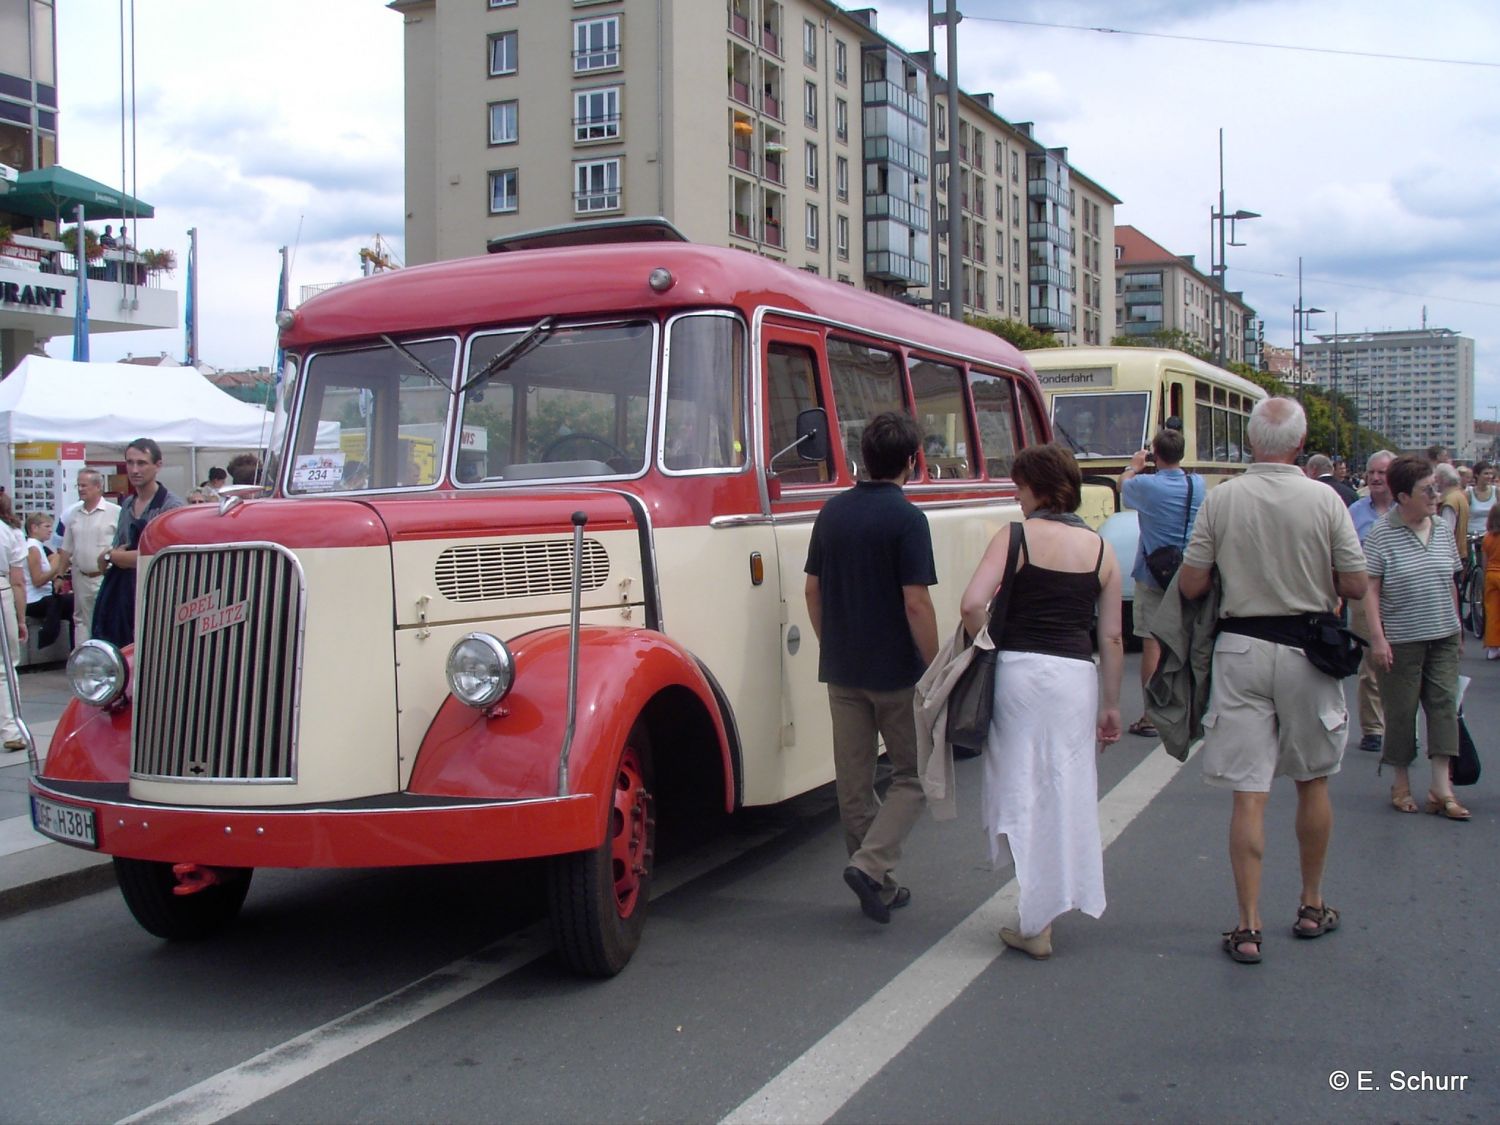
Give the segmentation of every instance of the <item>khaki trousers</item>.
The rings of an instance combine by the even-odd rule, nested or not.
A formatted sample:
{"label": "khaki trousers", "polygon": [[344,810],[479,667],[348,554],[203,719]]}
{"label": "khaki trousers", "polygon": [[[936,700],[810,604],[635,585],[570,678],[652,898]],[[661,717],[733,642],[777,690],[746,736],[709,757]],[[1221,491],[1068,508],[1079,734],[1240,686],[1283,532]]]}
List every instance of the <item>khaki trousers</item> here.
{"label": "khaki trousers", "polygon": [[[1367,648],[1359,670],[1357,690],[1359,720],[1363,735],[1383,736],[1385,728],[1383,703],[1381,698],[1379,682],[1371,648]],[[1350,614],[1350,626],[1353,632],[1368,640],[1370,636],[1369,626],[1364,599],[1349,600]]]}
{"label": "khaki trousers", "polygon": [[1437,640],[1397,643],[1392,645],[1394,661],[1390,671],[1381,673],[1381,689],[1390,723],[1383,742],[1382,763],[1403,767],[1409,766],[1416,756],[1418,705],[1427,719],[1427,757],[1454,757],[1458,752],[1457,701],[1461,632]]}
{"label": "khaki trousers", "polygon": [[[923,810],[925,799],[918,774],[913,688],[882,692],[829,684],[828,689],[832,722],[837,797],[851,864],[882,884],[884,901],[890,902],[899,886],[892,873],[900,857],[902,844]],[[874,786],[878,751],[877,736],[883,739],[893,772],[883,803],[877,795]]]}
{"label": "khaki trousers", "polygon": [[15,663],[22,653],[13,592],[7,580],[0,588],[0,610],[9,645],[10,661],[0,660],[0,740],[13,741],[21,738],[21,731],[10,697],[10,681],[17,676]]}
{"label": "khaki trousers", "polygon": [[102,584],[102,574],[91,577],[81,574],[75,569],[72,573],[74,596],[74,633],[73,640],[75,647],[92,638],[91,626],[94,608],[99,589]]}

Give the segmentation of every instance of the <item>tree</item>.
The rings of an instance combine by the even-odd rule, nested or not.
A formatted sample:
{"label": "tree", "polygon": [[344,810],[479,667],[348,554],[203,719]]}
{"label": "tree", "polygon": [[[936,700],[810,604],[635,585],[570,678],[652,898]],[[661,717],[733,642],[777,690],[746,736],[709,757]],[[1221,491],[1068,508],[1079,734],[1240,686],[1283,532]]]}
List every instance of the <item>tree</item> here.
{"label": "tree", "polygon": [[1117,335],[1110,342],[1111,346],[1162,348],[1177,350],[1200,359],[1212,362],[1214,356],[1198,339],[1181,330],[1175,329],[1164,329],[1143,335]]}
{"label": "tree", "polygon": [[988,317],[966,317],[964,321],[970,325],[999,336],[1022,350],[1032,350],[1062,346],[1062,342],[1053,335],[1039,330],[1017,320]]}

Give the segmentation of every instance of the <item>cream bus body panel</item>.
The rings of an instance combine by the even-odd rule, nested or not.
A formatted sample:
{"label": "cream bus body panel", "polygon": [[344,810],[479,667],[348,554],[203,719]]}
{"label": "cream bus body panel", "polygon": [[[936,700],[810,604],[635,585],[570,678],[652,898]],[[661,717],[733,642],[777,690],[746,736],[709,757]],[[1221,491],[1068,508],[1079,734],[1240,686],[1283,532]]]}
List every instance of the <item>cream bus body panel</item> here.
{"label": "cream bus body panel", "polygon": [[[741,745],[743,803],[749,805],[773,803],[788,795],[784,783],[786,750],[781,747],[781,696],[782,592],[777,581],[775,536],[768,520],[719,526],[662,528],[655,533],[664,631],[699,659],[728,699]],[[751,555],[761,555],[765,579],[758,587],[751,582]]]}
{"label": "cream bus body panel", "polygon": [[[818,680],[818,644],[812,629],[803,594],[807,553],[814,519],[811,513],[778,519],[776,527],[783,583],[787,590],[788,630],[796,627],[802,639],[798,652],[784,656],[785,709],[789,724],[781,800],[833,779],[831,724],[826,686]],[[958,627],[961,596],[993,535],[1007,523],[1022,516],[1018,503],[988,499],[978,503],[924,498],[922,486],[907,487],[906,494],[927,516],[931,535],[937,584],[931,589],[940,643]]]}
{"label": "cream bus body panel", "polygon": [[303,548],[295,552],[306,582],[306,614],[301,653],[295,782],[232,782],[160,781],[132,778],[129,791],[134,799],[165,804],[237,807],[339,801],[395,791],[398,787],[396,744],[394,644],[390,625],[391,575],[388,547]]}

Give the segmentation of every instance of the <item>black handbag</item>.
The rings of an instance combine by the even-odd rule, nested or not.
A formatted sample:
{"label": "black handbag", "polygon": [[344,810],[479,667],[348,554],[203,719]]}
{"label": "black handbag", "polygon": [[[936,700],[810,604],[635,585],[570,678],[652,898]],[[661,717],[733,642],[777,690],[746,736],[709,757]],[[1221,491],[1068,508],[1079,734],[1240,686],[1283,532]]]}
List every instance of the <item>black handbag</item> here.
{"label": "black handbag", "polygon": [[1481,765],[1475,744],[1464,720],[1461,706],[1458,715],[1459,752],[1450,762],[1450,776],[1452,784],[1456,786],[1469,786],[1478,782],[1481,772]]}
{"label": "black handbag", "polygon": [[[968,756],[974,756],[985,746],[993,714],[994,688],[998,655],[995,649],[977,648],[967,668],[954,685],[947,699],[947,722],[946,739],[955,749],[973,751]],[[1012,522],[1006,566],[1000,587],[991,603],[987,628],[993,640],[1004,621],[1018,560],[1021,541],[1021,525]]]}
{"label": "black handbag", "polygon": [[1306,621],[1307,634],[1301,647],[1309,662],[1317,669],[1332,677],[1342,679],[1357,673],[1362,662],[1367,642],[1347,628],[1336,614],[1311,614]]}
{"label": "black handbag", "polygon": [[1145,561],[1148,572],[1164,591],[1170,584],[1182,562],[1189,535],[1193,497],[1193,475],[1186,475],[1187,493],[1182,540],[1182,545],[1168,545],[1160,547],[1145,555]]}

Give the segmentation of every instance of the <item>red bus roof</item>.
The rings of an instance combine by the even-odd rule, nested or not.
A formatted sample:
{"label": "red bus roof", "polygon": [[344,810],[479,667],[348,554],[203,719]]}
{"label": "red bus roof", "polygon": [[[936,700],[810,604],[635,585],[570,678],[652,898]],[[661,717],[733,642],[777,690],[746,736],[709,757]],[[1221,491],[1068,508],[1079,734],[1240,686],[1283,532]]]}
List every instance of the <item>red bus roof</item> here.
{"label": "red bus roof", "polygon": [[[570,247],[487,255],[423,265],[362,279],[319,293],[296,310],[293,326],[281,334],[285,348],[373,339],[382,334],[403,336],[530,321],[549,315],[564,317],[708,307],[736,307],[750,312],[759,306],[787,309],[1028,374],[1031,370],[1020,352],[1000,337],[893,299],[869,293],[744,251],[696,244],[659,242]],[[669,269],[675,282],[665,293],[656,293],[648,282],[653,269]]]}

